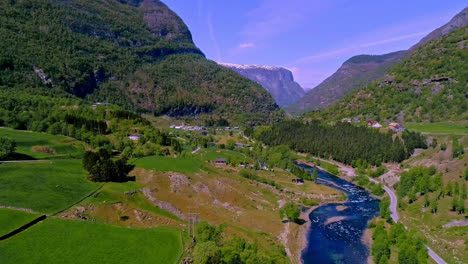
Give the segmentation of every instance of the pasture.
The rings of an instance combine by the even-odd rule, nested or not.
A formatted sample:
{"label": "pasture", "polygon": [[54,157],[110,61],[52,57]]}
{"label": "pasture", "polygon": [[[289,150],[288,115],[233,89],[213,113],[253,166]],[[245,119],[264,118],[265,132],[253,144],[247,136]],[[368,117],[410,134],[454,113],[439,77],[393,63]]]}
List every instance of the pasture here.
{"label": "pasture", "polygon": [[430,133],[464,134],[468,134],[468,124],[456,123],[425,123],[421,124],[404,124],[404,126],[408,129],[412,131]]}
{"label": "pasture", "polygon": [[101,184],[93,183],[87,180],[85,171],[82,169],[81,160],[51,160],[48,161],[0,164],[0,205],[31,209],[38,212],[49,214],[59,211],[78,201],[98,188]]}
{"label": "pasture", "polygon": [[[17,144],[16,153],[22,154],[23,156],[30,157],[34,159],[40,159],[61,158],[73,156],[81,156],[83,153],[85,148],[85,144],[75,139],[63,136],[57,136],[48,134],[25,131],[14,130],[5,128],[0,128],[0,137],[7,137],[14,140]],[[40,152],[37,150],[33,151],[33,147],[46,147],[52,153],[48,153],[42,150],[44,152]]]}
{"label": "pasture", "polygon": [[93,263],[109,264],[120,263],[149,263],[172,264],[177,263],[183,249],[180,232],[173,228],[154,228],[148,229],[126,228],[83,221],[56,219],[48,219],[15,236],[0,242],[0,263],[4,264],[23,263],[21,264],[36,263],[84,264]]}
{"label": "pasture", "polygon": [[176,158],[157,156],[150,156],[152,157],[147,157],[136,160],[134,164],[138,167],[145,169],[157,171],[162,171],[166,172],[169,171],[185,173],[192,173],[199,172],[202,164],[200,160],[185,158]]}
{"label": "pasture", "polygon": [[213,161],[219,158],[224,158],[228,160],[230,160],[238,162],[252,162],[253,160],[242,153],[235,151],[234,151],[223,149],[209,148],[211,149],[204,149],[198,152],[197,154],[201,156],[203,160],[209,161]]}
{"label": "pasture", "polygon": [[0,208],[0,236],[7,234],[39,217],[39,215],[25,212],[23,211],[12,210],[10,209]]}

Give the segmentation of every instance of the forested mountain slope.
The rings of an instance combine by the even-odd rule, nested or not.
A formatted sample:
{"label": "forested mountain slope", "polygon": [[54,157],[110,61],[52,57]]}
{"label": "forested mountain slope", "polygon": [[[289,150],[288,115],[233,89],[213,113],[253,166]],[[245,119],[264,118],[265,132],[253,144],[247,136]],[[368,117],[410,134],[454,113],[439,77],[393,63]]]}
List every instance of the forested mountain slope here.
{"label": "forested mountain slope", "polygon": [[327,108],[351,92],[364,87],[369,83],[376,80],[381,77],[391,68],[401,62],[405,55],[404,50],[383,55],[361,55],[355,56],[346,61],[335,73],[305,95],[297,102],[286,109],[292,113],[302,113]]}
{"label": "forested mountain slope", "polygon": [[365,89],[354,92],[330,108],[323,111],[309,114],[309,116],[320,117],[327,119],[340,119],[346,117],[358,117],[362,119],[395,120],[402,122],[415,121],[427,121],[466,120],[468,116],[467,82],[468,70],[468,47],[467,43],[468,35],[468,27],[465,26],[445,36],[433,40],[416,50],[410,57],[394,68],[381,80],[368,85]]}
{"label": "forested mountain slope", "polygon": [[193,44],[191,34],[184,22],[164,4],[157,0],[110,0],[106,1],[76,0],[61,1],[43,0],[36,1],[23,0],[21,1],[1,1],[0,9],[0,89],[26,90],[30,93],[36,93],[37,88],[46,88],[45,93],[54,94],[65,92],[92,102],[99,101],[114,103],[131,110],[176,116],[197,116],[204,114],[239,122],[255,123],[262,121],[268,122],[283,115],[269,94],[260,86],[206,59],[201,51]]}
{"label": "forested mountain slope", "polygon": [[344,63],[338,70],[338,71],[328,78],[318,86],[310,91],[298,102],[290,106],[287,110],[292,113],[299,114],[311,111],[315,111],[329,107],[353,91],[360,89],[381,78],[392,68],[408,57],[420,47],[425,45],[430,41],[441,37],[453,31],[468,25],[468,8],[465,8],[446,24],[436,29],[426,36],[415,45],[406,51],[402,51],[381,55],[361,55],[353,57]]}

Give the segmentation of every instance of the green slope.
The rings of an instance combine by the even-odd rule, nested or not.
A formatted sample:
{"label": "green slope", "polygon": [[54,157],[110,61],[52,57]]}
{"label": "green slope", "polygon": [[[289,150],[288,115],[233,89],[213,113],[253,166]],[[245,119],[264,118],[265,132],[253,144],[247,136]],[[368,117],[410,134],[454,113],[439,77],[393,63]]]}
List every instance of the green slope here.
{"label": "green slope", "polygon": [[5,264],[14,263],[91,263],[153,263],[170,264],[177,263],[178,259],[182,252],[182,243],[179,231],[169,228],[138,229],[134,228],[124,228],[82,221],[54,219],[48,219],[5,241],[0,241],[0,262]]}
{"label": "green slope", "polygon": [[282,114],[269,94],[260,86],[205,59],[204,55],[193,43],[190,32],[181,19],[160,1],[150,0],[140,1],[106,0],[74,0],[62,1],[42,0],[36,1],[27,0],[23,1],[1,1],[0,7],[0,90],[23,90],[33,94],[51,94],[65,96],[65,92],[92,102],[101,101],[117,104],[131,110],[176,116],[195,116],[206,114],[239,122],[258,122],[257,114],[261,117],[263,123],[276,119],[276,115],[271,116],[270,112]]}
{"label": "green slope", "polygon": [[359,117],[363,119],[372,119],[405,122],[409,122],[457,120],[466,120],[468,116],[468,101],[466,96],[468,69],[468,50],[466,44],[468,36],[468,27],[463,27],[447,35],[432,41],[416,50],[412,55],[394,68],[381,80],[373,83],[361,90],[354,92],[330,108],[323,111],[308,114],[308,116],[336,120],[347,117]]}

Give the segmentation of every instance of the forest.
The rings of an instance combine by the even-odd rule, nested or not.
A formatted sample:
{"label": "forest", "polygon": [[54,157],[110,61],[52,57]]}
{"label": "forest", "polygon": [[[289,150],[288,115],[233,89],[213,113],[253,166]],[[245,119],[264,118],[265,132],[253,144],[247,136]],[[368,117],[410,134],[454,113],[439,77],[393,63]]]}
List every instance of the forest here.
{"label": "forest", "polygon": [[25,0],[23,1],[1,1],[0,9],[0,90],[11,90],[56,97],[73,95],[84,100],[88,103],[103,102],[114,104],[131,111],[190,118],[201,116],[206,119],[225,119],[238,124],[245,123],[253,125],[271,122],[282,119],[284,114],[278,107],[271,96],[259,85],[205,58],[202,52],[193,44],[189,30],[180,18],[159,1],[151,1],[152,8],[168,14],[162,19],[158,19],[158,25],[146,25],[143,16],[153,16],[153,9],[145,10],[116,0],[102,1],[61,1],[43,0],[37,1]]}
{"label": "forest", "polygon": [[310,153],[311,155],[326,158],[330,158],[349,165],[358,160],[364,160],[371,164],[377,166],[384,162],[400,162],[411,156],[415,148],[425,148],[427,147],[422,136],[417,133],[406,131],[403,133],[402,138],[395,137],[393,132],[382,133],[377,130],[345,123],[338,123],[334,125],[329,125],[316,121],[308,123],[304,123],[300,121],[286,121],[270,127],[263,127],[255,131],[256,139],[261,141],[268,145],[275,146],[285,145],[298,152]]}

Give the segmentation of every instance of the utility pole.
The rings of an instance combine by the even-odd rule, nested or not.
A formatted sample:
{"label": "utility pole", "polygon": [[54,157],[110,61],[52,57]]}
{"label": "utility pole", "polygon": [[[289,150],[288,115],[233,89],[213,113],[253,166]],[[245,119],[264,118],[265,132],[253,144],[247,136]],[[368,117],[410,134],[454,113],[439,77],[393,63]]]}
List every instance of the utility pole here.
{"label": "utility pole", "polygon": [[198,220],[200,213],[196,212],[192,212],[194,211],[191,209],[195,209],[198,207],[189,207],[190,209],[188,216],[189,224],[189,235],[193,238],[191,239],[195,239],[195,231],[196,224],[198,221]]}

